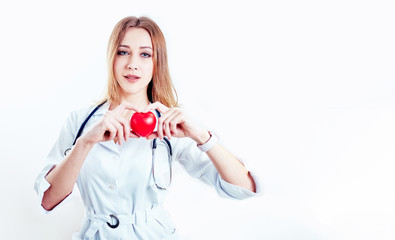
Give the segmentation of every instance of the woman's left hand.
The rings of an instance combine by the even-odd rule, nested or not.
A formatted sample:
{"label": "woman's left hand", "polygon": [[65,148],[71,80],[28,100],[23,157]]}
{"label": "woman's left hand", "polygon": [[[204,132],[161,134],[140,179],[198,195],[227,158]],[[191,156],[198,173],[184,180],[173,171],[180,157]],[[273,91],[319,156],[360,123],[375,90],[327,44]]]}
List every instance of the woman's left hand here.
{"label": "woman's left hand", "polygon": [[154,103],[149,105],[148,106],[145,111],[157,110],[161,113],[161,117],[158,120],[158,124],[157,131],[151,134],[146,138],[149,139],[160,138],[161,140],[166,136],[169,140],[173,137],[180,138],[189,137],[196,141],[198,144],[202,144],[206,142],[210,137],[208,131],[201,128],[192,123],[190,120],[181,109],[177,107],[169,108],[159,102]]}

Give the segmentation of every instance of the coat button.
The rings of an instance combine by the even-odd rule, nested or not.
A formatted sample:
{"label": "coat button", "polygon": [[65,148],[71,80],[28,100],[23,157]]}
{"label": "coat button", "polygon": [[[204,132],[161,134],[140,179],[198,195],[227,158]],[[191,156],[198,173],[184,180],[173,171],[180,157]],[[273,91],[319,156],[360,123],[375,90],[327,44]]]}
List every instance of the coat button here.
{"label": "coat button", "polygon": [[114,190],[115,190],[115,186],[113,185],[109,185],[109,189]]}

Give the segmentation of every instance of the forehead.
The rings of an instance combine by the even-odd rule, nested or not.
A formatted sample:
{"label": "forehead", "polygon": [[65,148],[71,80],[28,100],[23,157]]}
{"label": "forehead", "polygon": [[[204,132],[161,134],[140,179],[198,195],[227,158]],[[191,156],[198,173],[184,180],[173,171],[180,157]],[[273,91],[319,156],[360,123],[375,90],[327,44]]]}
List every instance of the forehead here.
{"label": "forehead", "polygon": [[142,28],[132,27],[134,28],[129,28],[126,32],[121,42],[121,45],[127,45],[131,47],[149,46],[152,47],[151,36],[150,38],[149,32]]}

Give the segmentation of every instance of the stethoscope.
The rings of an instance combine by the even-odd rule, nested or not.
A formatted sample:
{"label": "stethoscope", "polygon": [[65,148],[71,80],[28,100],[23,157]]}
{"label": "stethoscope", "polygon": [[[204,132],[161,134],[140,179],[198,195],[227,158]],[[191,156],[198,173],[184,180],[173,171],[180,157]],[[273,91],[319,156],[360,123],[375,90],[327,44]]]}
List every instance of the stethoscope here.
{"label": "stethoscope", "polygon": [[[157,149],[158,145],[157,138],[152,140],[152,172],[154,183],[157,188],[161,190],[165,190],[170,187],[172,180],[172,154],[173,156],[172,147],[170,141],[165,137],[162,141],[164,142],[167,149],[169,172],[169,180],[167,184],[163,186],[157,183],[157,180],[155,176],[155,150]],[[107,102],[108,101],[105,101],[94,108],[92,111],[84,121],[80,127],[72,145],[73,146],[74,146],[77,140],[81,135],[85,126],[91,117],[103,104]],[[71,149],[72,148],[69,148],[65,150],[64,155],[66,156],[67,154]],[[156,112],[158,116],[158,119],[161,115],[160,113],[157,109]]]}

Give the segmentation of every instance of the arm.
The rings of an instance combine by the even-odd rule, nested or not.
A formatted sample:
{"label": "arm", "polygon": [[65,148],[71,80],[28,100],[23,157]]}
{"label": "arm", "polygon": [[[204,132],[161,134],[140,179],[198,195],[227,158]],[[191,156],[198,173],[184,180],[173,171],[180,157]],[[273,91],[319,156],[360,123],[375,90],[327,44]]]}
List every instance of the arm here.
{"label": "arm", "polygon": [[121,104],[112,111],[108,111],[100,122],[77,140],[75,145],[70,153],[59,163],[55,165],[45,177],[50,186],[44,193],[42,200],[42,205],[44,209],[48,211],[51,210],[66,198],[72,191],[77,179],[82,166],[88,154],[96,143],[104,141],[117,140],[120,145],[130,137],[135,137],[134,133],[131,133],[128,121],[122,117],[123,113],[127,110],[134,110],[135,108],[126,104]]}
{"label": "arm", "polygon": [[[169,108],[158,102],[155,103],[150,105],[146,110],[158,109],[163,115],[159,118],[157,132],[155,132],[146,138],[151,139],[159,137],[161,140],[165,136],[171,139],[171,137],[188,137],[194,140],[198,146],[207,142],[210,138],[209,132],[200,128],[191,122],[179,108]],[[222,179],[230,183],[247,189],[252,192],[256,192],[255,182],[249,172],[239,160],[217,142],[211,149],[206,152]]]}
{"label": "arm", "polygon": [[93,146],[93,145],[85,142],[80,137],[77,141],[73,149],[65,158],[62,162],[57,165],[50,171],[46,177],[47,180],[51,185],[48,189],[44,194],[42,201],[42,205],[46,211],[51,210],[70,194],[72,192],[74,185],[77,180],[79,172],[86,157]]}
{"label": "arm", "polygon": [[[249,172],[245,167],[240,160],[239,160],[232,154],[217,142],[213,147],[206,152],[208,156],[214,165],[221,177],[223,179],[229,183],[245,188],[253,192],[256,192],[255,183],[252,177]],[[199,135],[202,140],[194,139],[198,145],[202,145],[208,141],[211,136],[207,131],[203,131],[201,135]]]}

